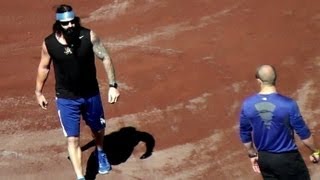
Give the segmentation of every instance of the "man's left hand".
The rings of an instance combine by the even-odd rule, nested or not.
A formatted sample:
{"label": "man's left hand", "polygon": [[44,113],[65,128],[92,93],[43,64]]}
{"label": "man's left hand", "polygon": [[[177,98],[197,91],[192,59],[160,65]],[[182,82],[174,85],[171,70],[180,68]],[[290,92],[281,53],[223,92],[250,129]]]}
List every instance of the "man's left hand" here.
{"label": "man's left hand", "polygon": [[116,102],[117,102],[118,99],[120,95],[119,91],[115,88],[114,87],[110,87],[109,89],[108,96],[108,102],[112,104]]}
{"label": "man's left hand", "polygon": [[319,163],[320,155],[320,151],[318,150],[314,152],[309,156],[310,161],[314,163]]}

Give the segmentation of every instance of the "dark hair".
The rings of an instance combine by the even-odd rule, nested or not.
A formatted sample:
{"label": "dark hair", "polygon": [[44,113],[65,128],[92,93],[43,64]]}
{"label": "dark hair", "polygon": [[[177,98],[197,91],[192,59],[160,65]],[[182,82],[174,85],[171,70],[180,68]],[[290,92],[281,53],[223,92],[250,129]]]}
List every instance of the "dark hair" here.
{"label": "dark hair", "polygon": [[[73,10],[71,6],[70,5],[63,4],[59,5],[56,9],[56,13],[60,13],[69,12]],[[59,21],[57,20],[56,19],[55,23],[54,23],[52,28],[53,32],[55,32],[59,35],[61,35],[62,31],[63,30]],[[76,16],[74,19],[75,25],[76,27],[80,27],[80,18]]]}
{"label": "dark hair", "polygon": [[272,85],[276,85],[277,75],[275,67],[271,65],[268,65],[272,70],[272,74],[268,75],[262,75],[260,72],[261,68],[266,65],[261,65],[263,66],[259,66],[256,71],[255,76],[256,79],[260,79],[261,80],[263,84]]}

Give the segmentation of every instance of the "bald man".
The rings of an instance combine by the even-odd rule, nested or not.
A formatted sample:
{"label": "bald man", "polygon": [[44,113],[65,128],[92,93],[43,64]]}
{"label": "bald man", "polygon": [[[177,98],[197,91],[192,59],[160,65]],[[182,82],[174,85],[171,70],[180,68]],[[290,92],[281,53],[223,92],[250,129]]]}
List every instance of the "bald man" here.
{"label": "bald man", "polygon": [[276,87],[277,74],[275,68],[270,65],[263,65],[258,67],[255,75],[257,81],[260,86],[260,92],[245,99],[242,105],[239,122],[240,134],[240,138],[247,150],[254,171],[261,174],[265,180],[293,180],[309,180],[310,178],[308,170],[305,163],[300,154],[294,140],[294,133],[295,131],[303,143],[311,151],[310,160],[315,163],[319,161],[319,156],[320,152],[315,144],[309,129],[303,119],[296,101],[277,92]]}

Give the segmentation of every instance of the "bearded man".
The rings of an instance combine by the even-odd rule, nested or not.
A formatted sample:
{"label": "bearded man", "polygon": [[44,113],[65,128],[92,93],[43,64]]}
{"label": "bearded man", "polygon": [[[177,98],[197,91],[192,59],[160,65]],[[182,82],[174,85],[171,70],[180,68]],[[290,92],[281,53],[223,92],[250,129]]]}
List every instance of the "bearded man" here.
{"label": "bearded man", "polygon": [[48,103],[43,93],[44,86],[49,74],[51,62],[53,64],[56,83],[55,85],[56,97],[56,104],[61,125],[63,132],[67,139],[68,152],[75,172],[78,179],[84,179],[84,177],[81,160],[80,137],[80,119],[82,118],[90,128],[95,138],[96,146],[96,155],[99,166],[98,173],[105,174],[111,170],[111,166],[108,161],[107,157],[103,150],[103,141],[105,129],[105,121],[103,108],[96,76],[95,55],[101,60],[107,75],[109,84],[108,97],[108,102],[112,104],[116,102],[120,94],[117,88],[114,66],[110,57],[99,37],[91,30],[80,25],[80,18],[76,16],[71,6],[64,4],[57,7],[55,17],[56,21],[53,26],[53,33],[46,37],[42,45],[41,58],[38,69],[35,92],[38,103],[42,109],[47,109]]}

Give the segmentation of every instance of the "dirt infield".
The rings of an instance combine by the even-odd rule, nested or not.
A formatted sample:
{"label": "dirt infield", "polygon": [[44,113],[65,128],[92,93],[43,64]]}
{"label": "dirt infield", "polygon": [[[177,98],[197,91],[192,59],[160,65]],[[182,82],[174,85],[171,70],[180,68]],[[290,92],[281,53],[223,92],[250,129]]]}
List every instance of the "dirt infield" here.
{"label": "dirt infield", "polygon": [[[278,90],[296,99],[306,120],[319,140],[320,96],[317,91],[320,87],[320,34],[320,1],[285,0],[281,1],[229,0],[218,1],[206,0],[108,0],[85,1],[37,0],[29,1],[16,0],[0,2],[0,124],[0,179],[42,179],[75,179],[72,167],[67,158],[66,142],[59,124],[54,101],[54,78],[52,72],[44,90],[49,103],[49,109],[44,111],[39,108],[34,97],[34,91],[36,72],[40,57],[40,46],[44,37],[51,33],[51,27],[54,21],[54,7],[60,3],[67,3],[73,6],[83,25],[92,29],[101,37],[108,48],[115,64],[121,93],[120,101],[114,105],[107,104],[106,98],[103,99],[108,120],[108,127],[106,132],[108,154],[112,158],[113,170],[109,175],[92,175],[98,179],[132,180],[136,179],[151,180],[176,180],[180,179],[205,180],[215,179],[220,180],[256,180],[261,178],[252,171],[245,151],[239,140],[237,119],[241,102],[244,98],[257,90],[253,76],[256,66],[262,64],[274,64],[279,72]],[[106,97],[107,83],[101,63],[97,62],[102,95]],[[94,166],[91,162],[93,147],[84,151],[84,168]],[[320,165],[308,164],[313,179],[320,179]],[[89,130],[82,124],[84,132],[80,138],[83,146],[92,140]],[[153,148],[153,154],[145,159],[139,159],[147,148]],[[306,147],[300,146],[305,159],[308,157]]]}

